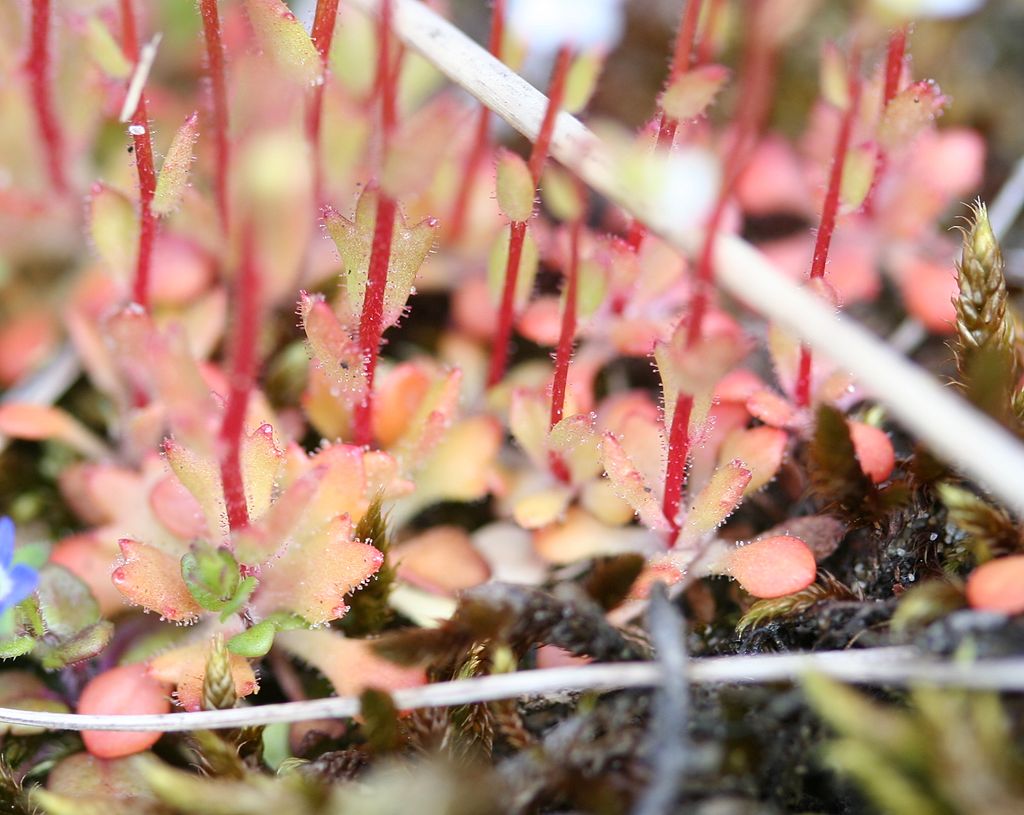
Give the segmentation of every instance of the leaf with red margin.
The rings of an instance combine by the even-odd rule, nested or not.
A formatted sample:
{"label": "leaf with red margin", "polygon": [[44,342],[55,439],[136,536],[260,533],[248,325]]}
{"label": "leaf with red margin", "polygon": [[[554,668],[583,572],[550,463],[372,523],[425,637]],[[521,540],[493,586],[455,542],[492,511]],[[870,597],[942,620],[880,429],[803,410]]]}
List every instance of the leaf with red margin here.
{"label": "leaf with red margin", "polygon": [[219,468],[212,458],[201,455],[172,439],[168,438],[164,441],[163,448],[168,464],[181,483],[200,505],[210,534],[217,537],[225,534],[228,528],[226,508]]}
{"label": "leaf with red margin", "polygon": [[739,505],[751,480],[751,471],[738,460],[734,460],[716,469],[709,482],[694,499],[687,513],[679,538],[679,546],[693,545],[698,542],[706,535],[717,529],[735,510]]}
{"label": "leaf with red margin", "polygon": [[313,625],[321,625],[344,616],[348,609],[344,601],[346,595],[365,584],[380,569],[384,555],[372,545],[352,539],[353,525],[347,516],[334,519],[314,533],[291,541],[279,559],[265,566],[260,572],[260,582],[251,605],[263,616],[282,611],[296,613]]}
{"label": "leaf with red margin", "polygon": [[572,484],[580,484],[599,475],[602,469],[601,456],[601,438],[593,425],[593,421],[589,416],[578,414],[565,417],[552,428],[548,440],[548,448],[560,457],[568,469]]}
{"label": "leaf with red margin", "polygon": [[635,467],[614,435],[606,432],[603,442],[603,462],[605,470],[618,495],[633,507],[643,524],[653,531],[667,532],[672,528],[664,515],[657,494],[652,486],[648,484],[643,475]]}
{"label": "leaf with red margin", "polygon": [[307,344],[315,364],[324,374],[342,397],[352,397],[364,391],[364,373],[358,344],[350,335],[321,295],[311,295],[302,291],[299,302],[299,312],[307,339]]}
{"label": "leaf with red margin", "polygon": [[180,559],[150,545],[129,539],[122,539],[120,543],[121,557],[112,574],[112,580],[117,589],[131,601],[159,614],[166,619],[177,622],[193,622],[203,613],[203,609],[192,596],[181,576]]}

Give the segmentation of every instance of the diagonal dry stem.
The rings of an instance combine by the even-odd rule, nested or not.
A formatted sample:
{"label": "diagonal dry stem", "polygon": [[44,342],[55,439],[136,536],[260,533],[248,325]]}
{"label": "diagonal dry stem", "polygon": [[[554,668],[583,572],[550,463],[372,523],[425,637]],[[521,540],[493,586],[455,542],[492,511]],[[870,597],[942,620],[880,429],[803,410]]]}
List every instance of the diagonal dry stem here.
{"label": "diagonal dry stem", "polygon": [[[737,236],[723,235],[716,243],[714,259],[717,283],[760,314],[792,331],[810,346],[851,371],[897,418],[941,456],[971,476],[1018,513],[1024,513],[1024,447],[1016,439],[858,323],[838,315],[828,305],[785,278],[758,250]],[[396,0],[395,32],[405,43],[528,138],[536,138],[546,105],[545,96],[440,16],[416,0]],[[670,213],[622,188],[609,149],[571,114],[561,113],[552,139],[552,155],[597,191],[649,226],[650,230],[689,255],[698,252],[703,238],[701,230],[681,230]],[[374,14],[380,0],[349,0],[354,7]]]}

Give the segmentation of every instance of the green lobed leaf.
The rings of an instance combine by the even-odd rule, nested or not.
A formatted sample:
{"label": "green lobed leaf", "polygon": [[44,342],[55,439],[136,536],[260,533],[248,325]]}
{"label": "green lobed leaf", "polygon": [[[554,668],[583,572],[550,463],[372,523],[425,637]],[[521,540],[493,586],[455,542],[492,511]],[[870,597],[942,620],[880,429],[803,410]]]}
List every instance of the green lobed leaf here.
{"label": "green lobed leaf", "polygon": [[252,593],[258,583],[253,576],[241,577],[239,565],[230,551],[223,547],[213,549],[201,544],[196,544],[181,558],[181,575],[190,593],[199,605],[209,611],[221,612],[223,620],[239,609]]}
{"label": "green lobed leaf", "polygon": [[83,629],[71,637],[51,646],[45,638],[37,644],[35,655],[40,658],[43,667],[48,670],[56,670],[92,657],[101,652],[109,642],[114,632],[114,625],[110,621],[102,620]]}
{"label": "green lobed leaf", "polygon": [[37,593],[42,621],[46,628],[47,634],[59,640],[70,639],[87,628],[99,622],[101,618],[99,606],[86,584],[64,567],[51,563],[42,568],[39,573],[40,578]]}
{"label": "green lobed leaf", "polygon": [[273,622],[269,620],[265,620],[242,632],[232,637],[227,644],[228,651],[249,658],[258,658],[266,655],[270,650],[273,644],[276,628]]}

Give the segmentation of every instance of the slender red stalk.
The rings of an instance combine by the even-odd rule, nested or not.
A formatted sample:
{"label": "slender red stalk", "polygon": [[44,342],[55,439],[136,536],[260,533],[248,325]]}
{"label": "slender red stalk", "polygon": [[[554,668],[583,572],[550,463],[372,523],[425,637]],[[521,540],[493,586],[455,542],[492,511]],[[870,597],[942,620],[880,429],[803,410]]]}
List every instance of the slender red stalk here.
{"label": "slender red stalk", "polygon": [[508,350],[511,334],[515,294],[522,251],[525,239],[526,222],[511,222],[510,229],[509,252],[507,261],[502,298],[499,308],[499,320],[492,350],[487,384],[492,387],[502,380],[507,363]]}
{"label": "slender red stalk", "polygon": [[[490,109],[483,104],[479,112],[475,134],[462,177],[454,202],[450,221],[449,236],[453,242],[460,238],[465,225],[469,199],[472,191],[477,171],[487,152],[488,141],[490,134]],[[495,0],[493,6],[489,39],[489,50],[494,57],[500,60],[505,18],[505,0]]]}
{"label": "slender red stalk", "polygon": [[393,235],[393,228],[397,205],[393,198],[379,190],[367,285],[365,293],[360,325],[360,347],[366,379],[363,398],[357,406],[355,416],[355,439],[357,444],[369,444],[372,440],[372,409],[374,380],[382,333],[383,306]]}
{"label": "slender red stalk", "polygon": [[683,495],[689,451],[689,423],[693,405],[693,396],[680,392],[677,396],[669,438],[669,446],[663,502],[663,513],[673,529],[672,542],[679,527],[677,519]]}
{"label": "slender red stalk", "polygon": [[[703,0],[687,0],[683,12],[666,83],[666,87],[670,86],[678,77],[689,69],[692,63],[696,32]],[[673,146],[679,123],[666,115],[663,110],[658,115],[658,124],[657,145],[662,148],[669,149]],[[639,251],[647,234],[646,226],[635,218],[630,225],[626,239],[627,244],[634,253]]]}
{"label": "slender red stalk", "polygon": [[[908,27],[904,26],[892,32],[888,43],[885,76],[881,109],[882,114],[898,92],[904,64],[908,31]],[[870,188],[863,205],[864,210],[869,216],[874,213],[875,196],[878,185],[887,170],[888,160],[885,152],[880,150],[877,157],[874,177]]]}
{"label": "slender red stalk", "polygon": [[[774,89],[777,57],[776,50],[757,35],[757,24],[763,4],[758,0],[751,13],[753,24],[745,53],[737,123],[729,150],[728,173],[708,222],[698,263],[694,294],[687,324],[686,346],[691,349],[701,337],[713,285],[713,257],[716,239],[723,220],[727,205],[744,170],[768,112]],[[681,392],[676,396],[676,406],[670,431],[663,512],[673,528],[672,542],[674,546],[678,510],[683,497],[690,443],[688,429],[693,403],[693,395]]]}
{"label": "slender red stalk", "polygon": [[229,223],[228,183],[230,160],[230,151],[228,135],[228,103],[226,87],[225,59],[217,0],[200,0],[200,10],[203,26],[208,68],[211,85],[215,159],[215,195],[222,228],[226,233]]}
{"label": "slender red stalk", "polygon": [[906,25],[893,32],[888,43],[885,80],[883,99],[883,108],[894,98],[898,91],[904,63],[908,30]]}
{"label": "slender red stalk", "polygon": [[[492,387],[500,382],[505,372],[514,314],[515,290],[526,231],[526,223],[512,222],[511,227],[508,260],[498,318],[498,326],[491,356],[487,384]],[[549,88],[548,100],[543,119],[529,158],[528,167],[536,189],[549,152],[555,124],[564,99],[565,84],[572,57],[571,48],[563,47],[558,51]]]}
{"label": "slender red stalk", "polygon": [[322,65],[322,80],[312,88],[307,109],[306,129],[314,160],[315,194],[318,203],[324,199],[323,182],[321,133],[323,102],[327,78],[329,58],[338,10],[339,0],[318,0],[312,31],[312,40],[320,56]]}
{"label": "slender red stalk", "polygon": [[247,224],[243,231],[240,267],[235,279],[235,311],[228,395],[220,432],[221,451],[220,470],[230,530],[236,531],[247,526],[249,522],[241,462],[245,415],[258,364],[257,352],[260,299],[260,277],[256,265],[251,224]]}
{"label": "slender red stalk", "polygon": [[542,170],[548,156],[557,116],[561,109],[565,92],[565,85],[572,58],[572,50],[568,47],[562,47],[557,54],[548,93],[548,101],[540,128],[529,158],[528,166],[536,186],[539,182]]}
{"label": "slender red stalk", "polygon": [[[375,225],[360,324],[360,347],[364,366],[365,384],[362,398],[356,407],[354,419],[354,435],[357,444],[370,444],[372,440],[372,421],[373,391],[376,367],[382,335],[383,305],[391,254],[397,203],[385,190],[379,189]],[[380,160],[382,164],[397,122],[396,101],[397,68],[392,69],[390,48],[393,13],[393,0],[383,0],[379,21],[378,36],[379,42],[377,82],[381,124],[381,141]]]}
{"label": "slender red stalk", "polygon": [[[695,45],[695,37],[703,0],[687,0],[683,13],[667,80],[666,87],[671,86],[679,77],[690,69]],[[662,146],[670,147],[674,140],[678,124],[661,110],[658,142]]]}
{"label": "slender red stalk", "polygon": [[759,2],[752,15],[754,22],[744,58],[737,122],[728,154],[728,173],[708,222],[696,272],[695,287],[687,329],[687,346],[692,347],[700,338],[713,287],[713,264],[714,246],[727,205],[747,165],[768,113],[776,79],[777,55],[775,48],[756,35],[761,4]]}
{"label": "slender red stalk", "polygon": [[[853,124],[859,105],[861,86],[859,75],[859,61],[856,50],[850,60],[850,101],[841,121],[819,227],[816,238],[810,273],[811,280],[824,278],[829,250],[838,212],[841,181],[852,133]],[[807,408],[810,404],[812,354],[809,347],[802,344],[794,396],[797,407]]]}
{"label": "slender red stalk", "polygon": [[568,372],[576,333],[579,265],[579,246],[583,223],[582,217],[572,222],[570,229],[570,251],[565,294],[565,302],[555,360],[555,368],[552,387],[552,397],[550,423],[552,429],[563,417]]}
{"label": "slender red stalk", "polygon": [[392,65],[391,47],[392,39],[391,35],[394,15],[394,0],[381,0],[378,34],[379,44],[377,74],[377,83],[379,87],[379,96],[382,142],[382,161],[396,126],[397,84],[398,64]]}
{"label": "slender red stalk", "polygon": [[[157,219],[151,208],[156,186],[156,176],[148,120],[146,96],[143,92],[131,117],[129,130],[132,136],[139,183],[139,202],[140,226],[132,300],[145,308],[149,306],[150,271],[152,251],[157,229]],[[139,46],[132,0],[120,0],[123,47],[127,57],[137,64],[139,57]]]}
{"label": "slender red stalk", "polygon": [[51,0],[32,0],[30,46],[26,66],[29,77],[31,94],[37,126],[45,146],[48,172],[52,186],[59,194],[67,190],[67,183],[63,166],[64,153],[62,132],[53,110],[50,85],[51,59],[49,44],[51,13]]}

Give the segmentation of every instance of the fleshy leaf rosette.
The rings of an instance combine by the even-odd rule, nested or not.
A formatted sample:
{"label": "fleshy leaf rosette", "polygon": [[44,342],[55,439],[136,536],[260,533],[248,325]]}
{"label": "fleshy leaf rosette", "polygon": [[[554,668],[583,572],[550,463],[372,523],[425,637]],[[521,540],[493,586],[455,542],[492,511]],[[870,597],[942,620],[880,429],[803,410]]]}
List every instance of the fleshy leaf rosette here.
{"label": "fleshy leaf rosette", "polygon": [[[244,437],[242,464],[252,525],[229,537],[227,533],[226,510],[216,462],[168,441],[165,451],[172,468],[205,517],[205,528],[213,533],[197,540],[165,539],[159,543],[126,539],[120,542],[122,557],[113,574],[114,585],[131,601],[176,622],[193,622],[206,613],[219,613],[222,619],[243,611],[256,622],[277,613],[297,614],[309,625],[321,625],[342,616],[348,610],[343,597],[366,582],[379,569],[383,556],[372,545],[353,539],[353,528],[376,493],[386,494],[397,471],[390,456],[341,445],[326,448],[310,459],[297,449],[289,456],[275,445],[271,429],[265,424]],[[274,485],[279,479],[287,484],[278,494]]]}

